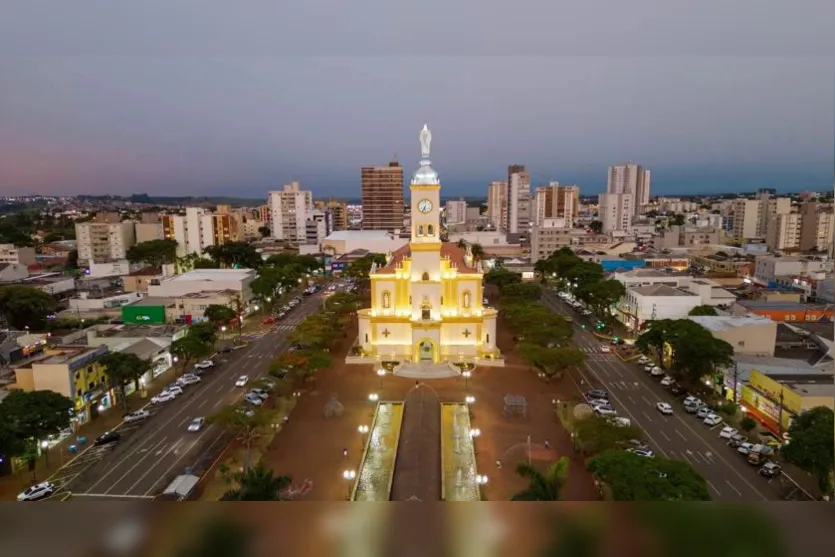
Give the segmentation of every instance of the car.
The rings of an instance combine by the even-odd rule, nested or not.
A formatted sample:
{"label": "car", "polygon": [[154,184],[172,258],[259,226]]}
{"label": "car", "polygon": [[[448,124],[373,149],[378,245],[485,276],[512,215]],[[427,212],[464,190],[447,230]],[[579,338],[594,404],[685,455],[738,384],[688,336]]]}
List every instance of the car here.
{"label": "car", "polygon": [[737,452],[742,455],[748,455],[751,451],[751,449],[755,446],[751,443],[747,442],[742,442],[737,448]]}
{"label": "car", "polygon": [[249,379],[250,378],[246,375],[240,375],[235,384],[236,387],[243,387],[248,383]]}
{"label": "car", "polygon": [[719,438],[730,439],[734,436],[738,434],[738,430],[732,427],[726,426],[721,429],[719,433]]}
{"label": "car", "polygon": [[123,416],[123,421],[126,423],[132,423],[144,420],[151,417],[151,413],[146,410],[137,410],[137,411],[127,414]]}
{"label": "car", "polygon": [[642,457],[649,458],[654,458],[654,454],[653,451],[647,448],[630,448],[626,451],[635,454]]}
{"label": "car", "polygon": [[782,473],[781,467],[777,464],[773,462],[766,462],[757,472],[765,477],[772,478],[777,477]]}
{"label": "car", "polygon": [[683,387],[676,382],[673,382],[671,386],[670,385],[670,390],[673,395],[676,396],[680,395],[684,393]]}
{"label": "car", "polygon": [[607,392],[602,389],[590,389],[585,393],[586,399],[597,399],[608,400],[609,397]]}
{"label": "car", "polygon": [[94,446],[102,446],[118,442],[121,438],[121,433],[114,431],[110,431],[102,434],[94,440]]}
{"label": "car", "polygon": [[175,399],[177,396],[167,391],[164,391],[151,398],[151,404],[159,404],[163,403],[168,402]]}
{"label": "car", "polygon": [[593,409],[594,413],[604,417],[611,416],[616,416],[617,414],[616,410],[609,406],[598,406]]}
{"label": "car", "polygon": [[275,369],[270,371],[271,375],[276,378],[278,379],[282,379],[287,375],[288,371],[288,370],[280,368],[279,369]]}
{"label": "car", "polygon": [[204,426],[206,421],[205,417],[198,417],[194,418],[187,428],[188,432],[198,432],[202,430]]}
{"label": "car", "polygon": [[661,413],[665,415],[673,415],[673,409],[671,405],[665,402],[658,402],[656,405],[657,410]]}
{"label": "car", "polygon": [[697,418],[704,419],[709,415],[712,414],[711,410],[706,406],[702,406],[697,409],[696,414]]}
{"label": "car", "polygon": [[611,351],[611,347],[608,345],[602,344],[604,345],[600,345],[600,349],[601,353],[610,353]]}
{"label": "car", "polygon": [[718,425],[722,423],[722,418],[716,414],[711,413],[703,419],[703,423],[708,426],[712,427]]}
{"label": "car", "polygon": [[630,427],[632,422],[628,418],[622,417],[614,416],[609,418],[610,422],[619,427]]}
{"label": "car", "polygon": [[174,383],[167,386],[163,391],[171,394],[175,397],[182,395],[183,393],[182,387]]}
{"label": "car", "polygon": [[266,317],[262,320],[262,324],[267,325],[276,323],[276,318],[271,316],[270,317]]}
{"label": "car", "polygon": [[648,357],[644,356],[641,356],[636,360],[639,365],[644,365],[644,366],[650,363],[651,361]]}
{"label": "car", "polygon": [[201,378],[199,376],[191,374],[186,374],[177,379],[177,384],[181,386],[187,386],[195,384],[201,382]]}
{"label": "car", "polygon": [[234,348],[233,347],[232,345],[227,343],[221,346],[218,351],[221,353],[228,353],[232,352]]}
{"label": "car", "polygon": [[651,362],[644,366],[644,370],[647,372],[651,372],[654,368],[659,367],[654,364]]}
{"label": "car", "polygon": [[647,444],[643,441],[638,439],[631,439],[625,442],[625,444],[630,445],[631,448],[647,449],[648,450],[649,448]]}
{"label": "car", "polygon": [[51,482],[45,481],[29,487],[25,490],[17,495],[17,501],[21,502],[28,501],[37,501],[49,497],[54,494],[56,487]]}
{"label": "car", "polygon": [[656,366],[650,371],[650,375],[654,377],[661,377],[665,375],[664,370],[661,368]]}
{"label": "car", "polygon": [[261,406],[264,402],[261,398],[256,395],[252,393],[247,393],[243,398],[246,402],[255,406]]}
{"label": "car", "polygon": [[203,360],[194,365],[196,366],[194,367],[201,369],[205,369],[214,367],[215,363],[211,360]]}
{"label": "car", "polygon": [[665,375],[661,380],[660,385],[664,387],[670,387],[673,383],[674,381],[672,377]]}
{"label": "car", "polygon": [[737,433],[733,435],[728,439],[727,444],[735,448],[740,446],[749,439]]}
{"label": "car", "polygon": [[587,402],[589,406],[592,406],[592,408],[599,407],[599,406],[606,407],[610,406],[610,402],[606,399],[587,398]]}
{"label": "car", "polygon": [[269,393],[266,389],[257,387],[256,388],[252,388],[249,392],[254,393],[260,397],[265,399],[269,397]]}

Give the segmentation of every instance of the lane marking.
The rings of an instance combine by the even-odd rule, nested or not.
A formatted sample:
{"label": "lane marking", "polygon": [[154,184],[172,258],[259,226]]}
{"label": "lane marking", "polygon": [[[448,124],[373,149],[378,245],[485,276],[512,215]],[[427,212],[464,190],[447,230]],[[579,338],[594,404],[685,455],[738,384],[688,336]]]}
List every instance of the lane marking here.
{"label": "lane marking", "polygon": [[660,430],[661,435],[669,442],[671,441],[671,438],[663,431],[665,430]]}
{"label": "lane marking", "polygon": [[705,480],[706,482],[709,486],[711,488],[715,491],[717,495],[721,495],[721,493],[710,481],[706,480]]}
{"label": "lane marking", "polygon": [[131,495],[119,495],[103,493],[74,493],[72,497],[90,497],[113,498],[120,498],[143,499],[154,499],[154,497]]}
{"label": "lane marking", "polygon": [[224,403],[224,401],[223,399],[219,399],[213,406],[213,408],[217,408],[219,406]]}
{"label": "lane marking", "polygon": [[183,426],[191,420],[191,418],[190,416],[186,416],[178,425],[178,427],[182,427]]}
{"label": "lane marking", "polygon": [[[168,478],[171,472],[176,466],[180,465],[183,459],[194,447],[198,445],[201,439],[213,428],[210,426],[193,441],[185,450],[182,455],[178,457],[174,463],[164,471],[145,493],[144,496],[149,496],[151,492],[155,490],[158,484]],[[134,485],[127,491],[129,492],[133,490]],[[179,454],[177,451],[175,455]]]}
{"label": "lane marking", "polygon": [[635,400],[631,395],[627,395],[627,397],[633,404],[637,404]]}
{"label": "lane marking", "polygon": [[125,493],[129,493],[149,475],[166,457],[177,449],[181,443],[185,440],[181,437],[165,452],[164,456],[160,458],[152,465],[126,490],[125,489]]}
{"label": "lane marking", "polygon": [[688,442],[688,439],[677,429],[673,430],[680,436],[683,441]]}
{"label": "lane marking", "polygon": [[205,397],[202,402],[197,406],[198,409],[202,408],[208,401],[207,397],[206,399]]}
{"label": "lane marking", "polygon": [[642,399],[647,405],[652,406],[654,405],[647,399],[647,398],[642,395],[641,397]]}
{"label": "lane marking", "polygon": [[[646,412],[642,412],[642,413],[646,418],[647,420],[651,422],[653,421],[650,417]],[[663,431],[662,432],[663,434]]]}
{"label": "lane marking", "polygon": [[[118,467],[124,459],[122,459],[119,463],[113,466],[98,478],[99,479],[86,490],[89,492],[114,473],[118,468]],[[139,459],[128,471],[128,473],[141,464],[150,453],[149,451]],[[166,441],[167,437],[164,437],[148,449],[146,450],[153,451]],[[126,474],[122,474],[123,478]],[[133,454],[138,454],[138,452]]]}

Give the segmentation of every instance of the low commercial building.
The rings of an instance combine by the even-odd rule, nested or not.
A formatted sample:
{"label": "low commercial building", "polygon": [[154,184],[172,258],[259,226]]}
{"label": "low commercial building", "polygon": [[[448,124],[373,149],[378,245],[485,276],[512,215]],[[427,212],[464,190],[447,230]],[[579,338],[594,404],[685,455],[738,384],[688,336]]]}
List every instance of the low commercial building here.
{"label": "low commercial building", "polygon": [[176,298],[203,292],[220,291],[235,291],[245,302],[252,298],[252,292],[250,286],[256,275],[255,271],[251,269],[200,269],[159,280],[157,284],[153,282],[148,286],[148,295],[153,297]]}
{"label": "low commercial building", "polygon": [[824,321],[831,322],[833,318],[833,309],[831,305],[818,305],[789,302],[778,302],[747,300],[739,300],[731,308],[732,315],[742,315],[753,314],[767,317],[776,322],[817,322]]}
{"label": "low commercial building", "polygon": [[0,265],[5,264],[21,264],[25,266],[36,264],[36,253],[35,248],[29,247],[18,247],[13,244],[5,243],[0,245]]}
{"label": "low commercial building", "polygon": [[[138,325],[187,324],[199,322],[205,320],[205,309],[212,305],[218,305],[230,307],[236,307],[239,292],[235,290],[208,291],[191,293],[183,296],[173,297],[167,297],[151,296],[143,298],[132,304],[121,308],[122,323]],[[243,314],[250,313],[250,306],[244,303]]]}
{"label": "low commercial building", "polygon": [[321,243],[320,252],[333,256],[340,256],[361,249],[374,253],[386,254],[395,251],[408,243],[409,239],[400,237],[385,230],[341,230],[330,233]]}
{"label": "low commercial building", "polygon": [[746,354],[760,356],[774,356],[777,334],[778,324],[765,317],[753,316],[734,317],[730,316],[691,316],[687,318],[708,329],[714,337],[729,343],[734,349],[735,354]]}
{"label": "low commercial building", "polygon": [[28,268],[25,264],[17,263],[0,263],[0,283],[10,283],[22,280],[28,278],[29,274]]}
{"label": "low commercial building", "polygon": [[632,330],[638,332],[645,321],[652,320],[685,318],[693,308],[702,304],[701,297],[690,292],[664,285],[650,285],[628,288],[626,294],[616,306],[616,314],[621,321]]}
{"label": "low commercial building", "polygon": [[146,268],[134,271],[129,274],[122,277],[123,290],[126,292],[134,292],[143,294],[147,294],[149,286],[154,283],[158,284],[164,277],[161,269],[149,268]]}
{"label": "low commercial building", "polygon": [[781,435],[788,431],[795,419],[803,412],[821,406],[835,410],[835,386],[832,375],[827,376],[813,375],[797,375],[787,376],[774,374],[770,375],[753,369],[746,384],[742,387],[740,404],[750,415],[775,434]]}
{"label": "low commercial building", "polygon": [[76,290],[76,282],[74,277],[63,275],[59,273],[46,273],[39,275],[31,276],[21,281],[21,284],[38,288],[44,292],[61,297]]}
{"label": "low commercial building", "polygon": [[78,297],[69,299],[69,308],[79,314],[96,313],[102,310],[114,310],[133,303],[139,300],[141,296],[139,293],[126,293],[98,295],[88,292],[80,292]]}

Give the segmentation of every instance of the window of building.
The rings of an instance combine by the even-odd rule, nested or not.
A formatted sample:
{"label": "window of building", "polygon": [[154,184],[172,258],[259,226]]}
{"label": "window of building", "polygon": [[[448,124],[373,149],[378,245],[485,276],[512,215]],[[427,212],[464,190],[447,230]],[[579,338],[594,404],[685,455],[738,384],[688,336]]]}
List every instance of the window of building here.
{"label": "window of building", "polygon": [[490,341],[490,337],[489,334],[486,334],[486,343],[490,344],[489,343]]}
{"label": "window of building", "polygon": [[369,341],[369,337],[367,333],[365,335],[365,342],[368,343]]}
{"label": "window of building", "polygon": [[422,308],[422,319],[427,320],[431,319],[431,312],[430,308],[426,307]]}
{"label": "window of building", "polygon": [[429,274],[428,272],[424,272],[422,276],[422,281],[429,281],[430,279]]}
{"label": "window of building", "polygon": [[424,234],[424,230],[423,225],[419,225],[417,228],[417,235],[419,236],[423,236]]}
{"label": "window of building", "polygon": [[81,389],[77,389],[76,397],[77,395],[77,397],[81,397],[82,395],[82,391]]}
{"label": "window of building", "polygon": [[431,224],[427,226],[427,235],[430,236],[434,236],[434,228]]}
{"label": "window of building", "polygon": [[391,296],[389,292],[385,291],[382,295],[382,305],[384,309],[389,309],[391,304]]}

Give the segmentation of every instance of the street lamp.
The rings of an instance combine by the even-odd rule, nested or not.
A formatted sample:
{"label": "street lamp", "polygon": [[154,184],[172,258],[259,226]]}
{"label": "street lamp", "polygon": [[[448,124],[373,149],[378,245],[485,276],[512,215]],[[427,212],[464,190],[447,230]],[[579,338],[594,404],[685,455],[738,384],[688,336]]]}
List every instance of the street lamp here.
{"label": "street lamp", "polygon": [[363,447],[365,446],[366,442],[366,435],[368,434],[369,430],[369,426],[365,425],[360,425],[358,428],[359,433],[362,435],[362,443]]}
{"label": "street lamp", "polygon": [[256,304],[255,306],[254,304],[254,310],[255,312],[259,311],[260,307],[260,306]]}
{"label": "street lamp", "polygon": [[471,371],[469,370],[464,370],[462,373],[463,378],[464,376],[465,382],[465,389],[468,389],[468,380],[471,376]]}
{"label": "street lamp", "polygon": [[476,401],[475,397],[471,395],[467,395],[465,398],[465,403],[469,406],[470,406],[476,402]]}
{"label": "street lamp", "polygon": [[385,369],[381,367],[377,371],[377,375],[379,376],[380,380],[380,388],[382,391],[383,385],[383,378],[386,374],[386,373]]}
{"label": "street lamp", "polygon": [[368,400],[372,402],[372,403],[376,403],[379,399],[379,395],[376,393],[372,393],[368,395]]}
{"label": "street lamp", "polygon": [[347,499],[350,500],[351,498],[351,494],[353,481],[356,477],[356,472],[353,470],[344,470],[343,473],[343,477],[346,481],[348,486]]}
{"label": "street lamp", "polygon": [[488,482],[488,477],[485,475],[478,475],[477,474],[476,479],[477,484],[482,485],[486,485]]}

